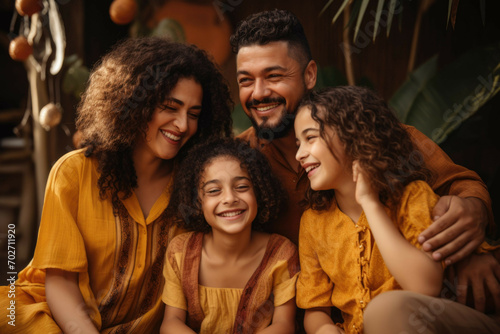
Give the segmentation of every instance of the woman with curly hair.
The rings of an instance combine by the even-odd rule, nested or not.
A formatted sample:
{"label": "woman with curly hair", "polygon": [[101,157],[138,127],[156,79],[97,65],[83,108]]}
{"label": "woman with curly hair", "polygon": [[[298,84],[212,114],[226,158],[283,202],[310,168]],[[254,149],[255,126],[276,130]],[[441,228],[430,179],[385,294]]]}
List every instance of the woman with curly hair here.
{"label": "woman with curly hair", "polygon": [[285,194],[276,178],[272,174],[266,158],[241,140],[226,139],[208,143],[194,149],[184,162],[174,182],[174,189],[166,214],[183,228],[193,231],[177,236],[168,246],[164,270],[165,284],[162,300],[166,305],[164,318],[160,333],[295,333],[295,285],[299,270],[298,253],[294,244],[282,235],[263,233],[277,217],[285,201]]}
{"label": "woman with curly hair", "polygon": [[231,135],[230,96],[222,76],[204,52],[193,46],[174,43],[158,38],[126,39],[113,48],[94,69],[80,104],[77,126],[82,135],[81,148],[63,156],[53,167],[48,180],[37,245],[32,263],[20,273],[16,286],[16,325],[8,330],[23,333],[57,333],[61,332],[98,333],[153,333],[159,330],[163,313],[161,298],[163,285],[162,273],[165,251],[170,240],[181,231],[162,215],[168,204],[174,176],[180,162],[193,144]]}

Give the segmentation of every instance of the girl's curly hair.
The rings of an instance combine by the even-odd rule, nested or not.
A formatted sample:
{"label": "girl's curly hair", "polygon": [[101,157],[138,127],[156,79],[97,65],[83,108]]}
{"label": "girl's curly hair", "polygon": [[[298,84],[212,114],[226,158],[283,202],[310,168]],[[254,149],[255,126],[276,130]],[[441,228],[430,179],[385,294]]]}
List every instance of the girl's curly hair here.
{"label": "girl's curly hair", "polygon": [[[385,204],[398,202],[406,185],[415,180],[429,181],[431,174],[425,166],[422,154],[417,150],[404,127],[388,107],[384,100],[374,92],[366,88],[355,86],[340,86],[306,94],[298,108],[308,107],[311,111],[311,116],[320,126],[320,135],[329,144],[329,140],[325,134],[325,127],[331,127],[344,145],[346,155],[353,161],[358,160],[372,186],[379,194],[380,201]],[[305,201],[307,206],[317,210],[329,209],[334,199],[334,190],[315,191],[310,188],[306,191]]]}
{"label": "girl's curly hair", "polygon": [[172,194],[166,212],[166,218],[177,223],[180,227],[190,230],[208,233],[211,229],[203,215],[199,193],[203,175],[205,170],[214,159],[221,157],[233,158],[241,162],[241,168],[247,171],[250,177],[257,202],[258,208],[257,215],[251,226],[256,230],[265,230],[267,224],[276,219],[286,203],[286,193],[278,180],[274,175],[266,158],[262,153],[252,148],[245,142],[239,139],[226,138],[209,142],[193,148],[181,165],[174,181]]}
{"label": "girl's curly hair", "polygon": [[200,84],[203,90],[202,109],[198,123],[198,130],[179,152],[176,161],[182,159],[190,148],[197,143],[232,134],[232,122],[231,117],[232,103],[228,88],[223,77],[204,51],[194,46],[171,42],[165,39],[156,37],[127,39],[117,44],[94,68],[87,87],[78,108],[77,128],[82,134],[81,147],[86,147],[86,155],[97,158],[100,175],[98,182],[101,198],[106,198],[109,193],[113,200],[130,196],[133,188],[137,187],[137,178],[132,158],[132,151],[139,138],[145,135],[150,120],[156,107],[162,103],[181,78],[192,78]]}

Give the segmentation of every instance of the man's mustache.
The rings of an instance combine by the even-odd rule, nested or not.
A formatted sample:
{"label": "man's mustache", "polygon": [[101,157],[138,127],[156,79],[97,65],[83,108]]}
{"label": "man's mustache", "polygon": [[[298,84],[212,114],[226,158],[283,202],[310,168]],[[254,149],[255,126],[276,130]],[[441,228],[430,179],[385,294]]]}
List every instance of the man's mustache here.
{"label": "man's mustache", "polygon": [[285,104],[286,102],[287,101],[283,98],[279,97],[275,98],[265,98],[261,100],[252,99],[245,104],[247,108],[251,108],[260,104],[282,103]]}

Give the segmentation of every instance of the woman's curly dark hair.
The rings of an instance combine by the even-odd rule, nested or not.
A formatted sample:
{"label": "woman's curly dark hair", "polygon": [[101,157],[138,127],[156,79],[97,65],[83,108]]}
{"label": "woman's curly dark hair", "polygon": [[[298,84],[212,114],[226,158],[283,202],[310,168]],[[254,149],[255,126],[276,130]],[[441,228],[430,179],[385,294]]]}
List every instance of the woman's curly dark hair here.
{"label": "woman's curly dark hair", "polygon": [[[407,132],[400,122],[388,107],[384,100],[374,92],[366,88],[355,86],[341,86],[332,88],[328,88],[318,92],[313,91],[307,94],[300,103],[299,108],[308,107],[311,111],[311,116],[320,126],[320,135],[328,144],[329,140],[325,134],[325,127],[332,128],[344,146],[346,155],[353,161],[358,160],[360,165],[365,171],[374,189],[378,192],[381,202],[385,204],[398,202],[406,185],[415,180],[429,181],[431,174],[425,166],[422,154],[417,150]],[[334,190],[314,191],[309,187],[306,193],[306,202],[308,206],[316,210],[329,209],[334,199]]]}
{"label": "woman's curly dark hair", "polygon": [[194,46],[171,42],[165,39],[156,37],[127,39],[119,43],[97,64],[92,73],[86,90],[82,97],[78,110],[77,127],[82,135],[81,147],[86,147],[86,155],[97,158],[100,175],[98,182],[101,198],[111,194],[113,200],[130,196],[133,188],[137,187],[137,178],[132,159],[132,151],[139,138],[145,134],[155,109],[162,103],[181,78],[192,78],[200,84],[203,90],[202,109],[198,123],[198,130],[179,152],[176,161],[183,158],[190,147],[198,143],[233,134],[231,117],[232,103],[228,88],[223,77],[204,51]]}
{"label": "woman's curly dark hair", "polygon": [[226,138],[199,145],[192,149],[181,165],[174,181],[172,194],[166,212],[166,218],[176,223],[182,228],[206,233],[211,230],[203,215],[199,193],[203,175],[205,170],[214,159],[221,157],[233,158],[241,162],[241,168],[247,171],[250,177],[257,202],[258,208],[257,215],[251,226],[256,230],[265,230],[266,225],[276,219],[286,203],[286,193],[278,180],[274,175],[266,158],[262,153],[252,148],[245,142],[239,139]]}
{"label": "woman's curly dark hair", "polygon": [[271,42],[282,41],[287,42],[291,53],[297,61],[305,67],[312,58],[310,48],[303,28],[297,17],[291,12],[285,10],[273,9],[275,10],[266,11],[254,14],[240,22],[235,32],[230,38],[233,53],[238,53],[239,49],[246,46],[255,45],[264,45]]}

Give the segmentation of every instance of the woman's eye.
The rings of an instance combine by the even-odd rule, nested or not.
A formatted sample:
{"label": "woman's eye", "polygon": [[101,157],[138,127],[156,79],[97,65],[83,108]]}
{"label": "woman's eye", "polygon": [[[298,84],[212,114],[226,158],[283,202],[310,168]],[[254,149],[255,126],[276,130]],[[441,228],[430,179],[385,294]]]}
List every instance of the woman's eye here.
{"label": "woman's eye", "polygon": [[192,119],[199,119],[200,115],[199,113],[189,113],[189,117]]}
{"label": "woman's eye", "polygon": [[317,136],[308,136],[306,139],[309,141],[315,138],[317,138]]}
{"label": "woman's eye", "polygon": [[174,107],[170,105],[162,105],[159,107],[163,110],[175,111],[176,110],[175,107]]}

